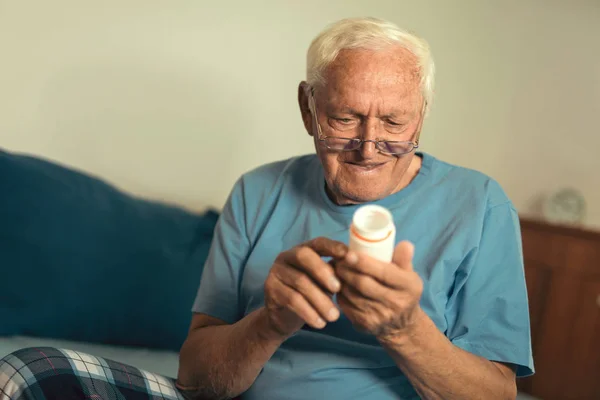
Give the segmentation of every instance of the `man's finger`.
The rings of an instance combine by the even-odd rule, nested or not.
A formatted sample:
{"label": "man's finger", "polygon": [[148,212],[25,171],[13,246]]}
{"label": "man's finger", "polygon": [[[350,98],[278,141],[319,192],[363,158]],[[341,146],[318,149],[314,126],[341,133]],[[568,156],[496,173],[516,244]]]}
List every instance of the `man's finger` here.
{"label": "man's finger", "polygon": [[393,263],[404,269],[412,270],[412,262],[414,254],[414,246],[411,242],[407,241],[401,241],[395,248],[392,260]]}
{"label": "man's finger", "polygon": [[363,297],[371,299],[379,302],[387,293],[390,289],[379,282],[372,276],[359,273],[349,268],[340,268],[336,270],[336,274],[340,279],[344,288],[343,291],[348,287]]}
{"label": "man's finger", "polygon": [[344,243],[337,241],[324,237],[317,237],[304,244],[312,249],[320,256],[339,258],[344,257],[348,251],[348,247]]}
{"label": "man's finger", "polygon": [[340,288],[340,283],[336,277],[333,269],[330,264],[326,263],[314,249],[304,245],[285,253],[283,257],[283,262],[301,271],[306,274],[325,290],[332,293],[338,292]]}
{"label": "man's finger", "polygon": [[276,303],[282,307],[286,308],[295,314],[313,328],[318,329],[325,328],[326,322],[301,294],[290,287],[280,282],[277,284],[273,285],[272,296]]}
{"label": "man's finger", "polygon": [[372,277],[384,285],[393,288],[401,289],[406,287],[406,283],[409,279],[409,269],[400,267],[394,263],[386,263],[359,252],[349,251],[345,258],[335,263],[337,273],[343,269],[349,269]]}
{"label": "man's finger", "polygon": [[315,311],[317,311],[324,320],[332,322],[339,318],[339,311],[329,296],[306,274],[294,268],[282,268],[275,272],[275,277],[283,284],[291,288],[303,296]]}
{"label": "man's finger", "polygon": [[364,297],[356,290],[349,286],[344,286],[338,295],[338,303],[345,308],[350,308],[354,314],[357,312],[364,314],[369,314],[374,310],[378,308],[378,302]]}

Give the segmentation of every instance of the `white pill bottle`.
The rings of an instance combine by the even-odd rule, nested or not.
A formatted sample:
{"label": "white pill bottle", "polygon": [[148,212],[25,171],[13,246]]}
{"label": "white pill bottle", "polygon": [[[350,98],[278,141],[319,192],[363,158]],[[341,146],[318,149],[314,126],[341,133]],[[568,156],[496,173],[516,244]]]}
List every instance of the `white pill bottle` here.
{"label": "white pill bottle", "polygon": [[350,228],[349,248],[355,251],[365,253],[372,257],[385,262],[391,262],[395,245],[395,239],[396,231],[392,215],[386,208],[376,205],[366,205],[357,209],[354,214]]}

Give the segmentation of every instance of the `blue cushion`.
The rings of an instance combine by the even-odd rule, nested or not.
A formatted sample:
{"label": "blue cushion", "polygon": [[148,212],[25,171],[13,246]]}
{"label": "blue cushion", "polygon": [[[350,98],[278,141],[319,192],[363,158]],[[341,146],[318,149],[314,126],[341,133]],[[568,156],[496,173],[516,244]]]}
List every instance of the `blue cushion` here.
{"label": "blue cushion", "polygon": [[178,350],[185,339],[191,316],[191,309],[218,215],[212,210],[202,214],[195,214],[176,207],[132,197],[98,179],[42,159],[0,151],[0,335],[26,335],[102,343]]}

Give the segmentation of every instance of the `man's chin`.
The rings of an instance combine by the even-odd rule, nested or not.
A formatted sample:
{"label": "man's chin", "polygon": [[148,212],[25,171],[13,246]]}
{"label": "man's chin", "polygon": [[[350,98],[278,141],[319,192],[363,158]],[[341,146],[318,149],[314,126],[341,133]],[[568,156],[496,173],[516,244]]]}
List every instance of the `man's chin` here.
{"label": "man's chin", "polygon": [[364,190],[358,191],[346,190],[340,189],[342,190],[338,190],[334,200],[337,204],[341,205],[345,205],[360,204],[372,202],[379,200],[389,195],[389,193],[380,189],[378,190]]}

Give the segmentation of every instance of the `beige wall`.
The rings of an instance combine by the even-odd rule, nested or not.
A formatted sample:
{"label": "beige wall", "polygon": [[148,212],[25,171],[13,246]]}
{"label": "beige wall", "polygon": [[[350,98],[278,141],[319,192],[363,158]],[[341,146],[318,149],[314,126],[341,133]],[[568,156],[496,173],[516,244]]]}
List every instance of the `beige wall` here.
{"label": "beige wall", "polygon": [[198,210],[209,204],[220,207],[238,175],[262,163],[312,151],[310,138],[304,133],[296,106],[296,84],[304,77],[304,53],[312,37],[328,23],[346,16],[370,15],[387,18],[426,37],[432,45],[438,68],[437,98],[424,131],[423,149],[447,161],[478,169],[498,179],[523,213],[531,213],[537,197],[567,185],[582,189],[589,204],[587,225],[600,227],[600,5],[597,0],[419,1],[380,0],[358,1],[176,1],[106,0],[99,2],[76,0],[0,1],[0,147],[38,154],[93,172],[136,194],[172,201]]}

